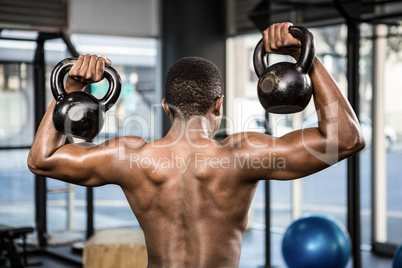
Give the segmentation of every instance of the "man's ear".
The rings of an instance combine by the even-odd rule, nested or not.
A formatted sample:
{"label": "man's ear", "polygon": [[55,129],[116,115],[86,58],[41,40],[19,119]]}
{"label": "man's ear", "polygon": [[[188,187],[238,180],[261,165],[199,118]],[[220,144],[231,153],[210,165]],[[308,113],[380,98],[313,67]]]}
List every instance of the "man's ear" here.
{"label": "man's ear", "polygon": [[222,109],[224,95],[221,95],[220,97],[216,99],[214,106],[214,114],[217,116],[221,115],[222,110],[221,107]]}
{"label": "man's ear", "polygon": [[166,100],[164,97],[162,100],[162,106],[165,113],[169,116],[171,115],[171,113]]}

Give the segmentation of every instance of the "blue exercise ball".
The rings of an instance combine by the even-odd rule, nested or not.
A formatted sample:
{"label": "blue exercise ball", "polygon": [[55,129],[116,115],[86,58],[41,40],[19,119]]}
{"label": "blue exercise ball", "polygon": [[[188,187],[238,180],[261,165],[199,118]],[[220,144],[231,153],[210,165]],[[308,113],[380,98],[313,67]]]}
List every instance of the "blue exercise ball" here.
{"label": "blue exercise ball", "polygon": [[393,264],[392,268],[402,268],[402,246],[401,244],[395,253],[393,259]]}
{"label": "blue exercise ball", "polygon": [[344,268],[348,263],[351,253],[351,245],[350,238],[344,226],[338,221],[327,216],[317,215],[313,215],[303,217],[293,222],[286,231],[282,243],[282,249],[283,257],[289,268]]}

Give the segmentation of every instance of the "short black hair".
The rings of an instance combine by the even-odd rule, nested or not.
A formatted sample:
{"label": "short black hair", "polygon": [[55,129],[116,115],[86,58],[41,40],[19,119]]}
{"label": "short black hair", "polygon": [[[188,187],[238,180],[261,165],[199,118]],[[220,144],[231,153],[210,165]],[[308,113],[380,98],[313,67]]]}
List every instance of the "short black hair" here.
{"label": "short black hair", "polygon": [[192,116],[199,115],[205,115],[215,100],[221,96],[223,92],[223,84],[221,75],[219,70],[215,64],[208,60],[200,57],[186,57],[179,60],[173,65],[170,68],[167,73],[165,83],[165,98],[172,114],[174,118],[178,113],[186,119]]}

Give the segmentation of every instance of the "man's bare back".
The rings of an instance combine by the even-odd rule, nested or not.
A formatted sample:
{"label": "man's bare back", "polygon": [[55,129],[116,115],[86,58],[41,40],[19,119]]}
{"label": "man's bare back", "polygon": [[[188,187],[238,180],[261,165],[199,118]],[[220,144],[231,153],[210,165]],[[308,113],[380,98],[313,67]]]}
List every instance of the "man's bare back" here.
{"label": "man's bare back", "polygon": [[[55,131],[51,121],[52,104],[43,118],[28,158],[28,166],[34,173],[85,186],[99,186],[107,184],[120,185],[145,234],[149,267],[237,267],[240,259],[242,236],[247,224],[247,213],[259,180],[288,180],[300,178],[319,171],[361,150],[365,146],[356,116],[334,81],[316,57],[310,74],[314,88],[314,103],[321,116],[318,127],[295,131],[278,138],[259,133],[240,133],[229,136],[220,143],[212,139],[219,127],[222,119],[223,96],[220,90],[220,82],[214,78],[205,86],[198,87],[197,76],[203,76],[201,83],[211,75],[209,70],[199,69],[199,65],[205,64],[210,68],[217,68],[204,60],[191,58],[182,60],[168,76],[166,88],[166,99],[162,100],[163,109],[173,122],[169,133],[161,139],[147,143],[139,137],[123,137],[107,141],[102,145],[78,146],[73,144],[65,145],[65,136]],[[82,90],[83,85],[102,79],[104,64],[111,64],[107,60],[94,56],[86,55],[80,57],[69,73],[71,78],[67,79],[66,88],[71,91]],[[290,54],[297,58],[299,53],[298,42],[287,31],[289,23],[273,25],[264,32],[265,49],[271,53]],[[203,94],[204,87],[209,89],[208,94]],[[176,112],[183,110],[183,117]],[[177,76],[182,71],[182,76]]]}
{"label": "man's bare back", "polygon": [[[247,222],[247,214],[257,182],[241,181],[237,170],[218,167],[229,165],[230,151],[226,148],[216,148],[216,144],[209,144],[209,148],[203,149],[195,149],[185,141],[180,141],[172,148],[151,148],[157,145],[166,144],[166,140],[162,139],[153,144],[147,143],[133,153],[128,153],[126,163],[119,163],[126,166],[131,165],[133,169],[124,173],[127,183],[122,188],[145,234],[149,259],[149,267],[237,267],[240,256],[241,241]],[[212,142],[207,139],[199,141],[205,145]]]}

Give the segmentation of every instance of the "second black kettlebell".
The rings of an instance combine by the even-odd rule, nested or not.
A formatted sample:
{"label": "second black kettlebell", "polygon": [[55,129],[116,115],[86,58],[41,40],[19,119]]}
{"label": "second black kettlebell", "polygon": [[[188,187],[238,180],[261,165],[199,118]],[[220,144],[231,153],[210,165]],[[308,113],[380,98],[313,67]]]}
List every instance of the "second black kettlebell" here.
{"label": "second black kettlebell", "polygon": [[86,92],[80,91],[67,93],[64,88],[64,77],[76,62],[77,58],[68,58],[59,62],[53,69],[50,80],[52,93],[56,100],[56,104],[53,113],[53,123],[56,130],[68,136],[84,139],[90,141],[98,134],[104,123],[105,112],[111,108],[119,98],[121,89],[121,78],[115,69],[109,66],[105,66],[104,77],[109,81],[109,89],[103,98],[99,99]]}
{"label": "second black kettlebell", "polygon": [[289,26],[289,33],[301,42],[301,52],[297,63],[283,62],[274,64],[268,67],[266,61],[267,52],[265,51],[263,39],[259,41],[255,48],[253,56],[253,62],[255,71],[259,79],[257,89],[258,99],[265,110],[271,113],[284,114],[300,112],[308,105],[312,95],[312,89],[311,80],[308,73],[313,61],[315,54],[314,36],[305,27],[299,26]]}

